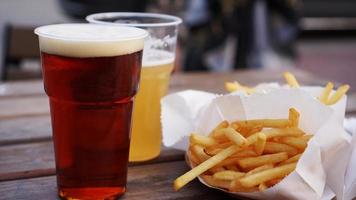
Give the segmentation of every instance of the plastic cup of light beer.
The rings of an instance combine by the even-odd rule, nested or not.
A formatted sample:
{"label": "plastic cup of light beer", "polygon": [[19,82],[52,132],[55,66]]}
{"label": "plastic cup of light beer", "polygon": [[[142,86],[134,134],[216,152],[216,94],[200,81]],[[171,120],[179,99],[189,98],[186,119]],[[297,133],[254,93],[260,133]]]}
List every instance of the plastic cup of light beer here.
{"label": "plastic cup of light beer", "polygon": [[134,97],[138,88],[144,39],[148,35],[145,30],[132,27],[113,27],[90,24],[58,24],[39,27],[34,31],[39,37],[41,56],[41,61],[45,90],[49,98],[55,155],[58,193],[61,198],[68,199],[113,199],[124,194],[126,187],[128,157],[129,151],[132,109]]}
{"label": "plastic cup of light beer", "polygon": [[86,19],[91,23],[115,26],[128,26],[141,28],[147,30],[149,34],[145,41],[143,56],[141,76],[140,88],[136,97],[134,108],[130,152],[129,161],[143,161],[155,158],[160,154],[161,142],[160,107],[160,99],[165,95],[167,91],[171,73],[174,67],[176,43],[177,43],[178,26],[182,21],[179,17],[161,14],[145,13],[123,13],[117,12],[115,13],[101,13],[90,15]]}

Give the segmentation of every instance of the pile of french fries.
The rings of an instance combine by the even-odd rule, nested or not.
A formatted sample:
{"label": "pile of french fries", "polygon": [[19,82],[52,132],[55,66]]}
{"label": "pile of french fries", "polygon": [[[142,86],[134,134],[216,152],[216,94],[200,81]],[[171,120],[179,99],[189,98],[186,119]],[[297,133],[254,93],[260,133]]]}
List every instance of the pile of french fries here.
{"label": "pile of french fries", "polygon": [[[318,98],[323,104],[328,105],[332,105],[336,103],[342,98],[344,94],[346,94],[350,87],[349,85],[343,85],[338,88],[333,94],[331,94],[335,85],[331,82],[328,82],[325,87],[323,91]],[[234,82],[226,82],[225,85],[225,89],[229,92],[242,91],[246,93],[247,94],[251,94],[255,92],[255,88],[244,86],[236,81]],[[283,75],[288,85],[292,88],[298,88],[301,86],[300,85],[296,78],[293,74],[289,72],[285,72]]]}
{"label": "pile of french fries", "polygon": [[219,124],[211,132],[209,136],[203,136],[198,134],[192,133],[190,137],[190,147],[186,153],[193,168],[189,171],[176,179],[174,182],[174,189],[178,190],[194,179],[199,176],[210,186],[217,187],[230,192],[248,192],[263,191],[279,182],[294,170],[299,159],[307,146],[308,141],[313,135],[308,135],[298,128],[299,120],[300,115],[296,109],[290,107],[288,119],[263,119],[239,121],[230,122],[224,121]]}

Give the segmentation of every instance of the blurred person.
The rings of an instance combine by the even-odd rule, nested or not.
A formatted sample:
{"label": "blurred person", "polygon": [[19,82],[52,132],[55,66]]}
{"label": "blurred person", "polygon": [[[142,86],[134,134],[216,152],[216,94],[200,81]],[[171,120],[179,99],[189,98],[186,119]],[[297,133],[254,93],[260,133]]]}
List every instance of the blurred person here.
{"label": "blurred person", "polygon": [[[298,1],[294,0],[224,0],[220,1],[216,0],[188,0],[185,18],[185,22],[189,32],[186,44],[186,54],[184,65],[186,71],[202,70],[221,71],[228,71],[234,69],[245,68],[280,67],[286,65],[292,65],[290,60],[294,55],[293,45],[298,33]],[[281,55],[289,55],[288,59],[281,59]]]}
{"label": "blurred person", "polygon": [[128,1],[112,0],[59,0],[66,13],[76,19],[84,19],[86,15],[97,12],[149,12],[170,14],[179,16],[183,18],[183,26],[180,27],[180,44],[177,49],[176,70],[183,66],[183,71],[229,71],[235,69],[292,66],[295,54],[294,48],[294,44],[298,34],[299,6],[300,1],[296,0],[184,0],[132,0]]}
{"label": "blurred person", "polygon": [[108,12],[144,12],[148,4],[148,0],[128,0],[130,1],[122,0],[59,0],[59,4],[65,13],[71,17],[75,19],[83,20],[84,22],[86,16],[93,13]]}

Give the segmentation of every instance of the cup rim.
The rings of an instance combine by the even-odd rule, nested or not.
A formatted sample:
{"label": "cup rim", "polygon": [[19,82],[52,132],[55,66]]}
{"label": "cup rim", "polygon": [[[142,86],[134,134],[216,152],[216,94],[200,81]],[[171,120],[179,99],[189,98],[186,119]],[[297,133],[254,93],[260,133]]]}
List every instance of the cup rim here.
{"label": "cup rim", "polygon": [[[59,40],[74,41],[78,41],[99,42],[107,42],[118,41],[135,40],[147,37],[149,33],[145,30],[140,28],[134,27],[117,27],[118,29],[122,29],[122,31],[133,29],[137,32],[134,36],[132,36],[125,38],[113,38],[107,39],[109,38],[103,39],[87,39],[75,38],[63,36],[59,36],[56,34],[49,33],[49,32],[45,30],[54,27],[61,28],[67,28],[73,26],[77,27],[82,26],[93,26],[102,27],[104,26],[99,24],[81,23],[63,23],[59,24],[55,24],[45,25],[35,28],[34,33],[40,37],[49,38]],[[116,27],[111,27],[114,28]]]}
{"label": "cup rim", "polygon": [[[182,19],[176,16],[169,15],[165,14],[150,13],[134,12],[105,12],[103,13],[96,13],[86,16],[86,20],[91,23],[102,24],[110,25],[125,26],[139,27],[140,28],[155,27],[176,26],[182,23]],[[129,16],[138,17],[148,17],[160,19],[165,19],[170,20],[169,22],[153,23],[126,23],[122,23],[108,22],[102,21],[99,19],[114,17],[131,17]]]}

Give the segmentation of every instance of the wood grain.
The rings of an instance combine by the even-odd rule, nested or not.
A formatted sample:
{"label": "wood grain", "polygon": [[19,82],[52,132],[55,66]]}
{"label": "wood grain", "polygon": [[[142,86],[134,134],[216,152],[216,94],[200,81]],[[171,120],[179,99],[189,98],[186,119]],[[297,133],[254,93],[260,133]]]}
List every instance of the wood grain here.
{"label": "wood grain", "polygon": [[[0,147],[0,181],[24,178],[45,176],[46,175],[55,175],[54,165],[54,156],[53,145],[51,141],[47,141],[45,142],[39,142],[26,144],[14,145],[9,145]],[[130,166],[145,165],[155,163],[172,162],[170,161],[184,160],[184,152],[182,151],[163,147],[160,156],[155,159],[143,162],[130,163]]]}
{"label": "wood grain", "polygon": [[[28,171],[35,170],[39,170],[51,168],[54,169],[54,153],[53,148],[51,142],[40,142],[38,143],[34,143],[18,145],[4,146],[0,147],[0,180],[5,180],[12,179],[12,176],[19,177],[23,174],[24,176],[28,176]],[[5,174],[12,174],[10,176]]]}
{"label": "wood grain", "polygon": [[[229,73],[208,73],[204,72],[184,73],[179,73],[173,74],[170,84],[170,88],[174,91],[191,88],[194,89],[204,89],[213,92],[224,92],[224,87],[223,83],[226,81],[232,81],[237,80],[243,84],[254,85],[263,82],[278,82],[285,83],[282,74],[284,70],[268,70],[262,69],[260,70],[242,70]],[[34,80],[30,81],[8,82],[0,85],[0,98],[15,98],[29,96],[33,96],[44,95],[43,84],[41,80]],[[323,85],[326,83],[324,80],[305,71],[294,68],[289,70],[294,73],[298,79],[302,84]]]}
{"label": "wood grain", "polygon": [[20,117],[8,119],[4,119],[0,120],[0,146],[4,145],[17,144],[34,142],[41,141],[49,141],[51,138],[51,132],[52,134],[51,128],[50,115],[46,115],[44,116]]}
{"label": "wood grain", "polygon": [[13,98],[28,96],[44,95],[43,82],[42,80],[29,80],[27,81],[11,81],[4,83],[0,85],[0,98]]}
{"label": "wood grain", "polygon": [[[252,86],[262,82],[276,82],[284,83],[282,72],[281,70],[268,71],[264,70],[247,70],[230,73],[200,73],[178,74],[173,75],[169,91],[170,93],[188,89],[192,89],[201,90],[218,93],[225,93],[224,86],[225,81],[232,81],[237,80],[244,84],[250,85]],[[0,120],[7,119],[11,119],[21,117],[28,117],[49,115],[49,107],[47,98],[43,91],[43,87],[41,81],[28,82],[8,83],[0,85]],[[324,85],[326,81],[316,77],[314,75],[295,69],[292,70],[302,84],[313,85]],[[356,95],[350,95],[349,100],[348,107],[354,111],[356,111]]]}
{"label": "wood grain", "polygon": [[[0,145],[25,143],[29,142],[50,140],[51,131],[49,115],[48,101],[43,89],[42,81],[26,81],[5,83],[0,85]],[[220,93],[224,93],[224,82],[229,81],[238,80],[242,83],[250,85],[254,85],[260,82],[277,81],[283,83],[282,71],[278,70],[271,71],[261,70],[247,70],[245,71],[239,71],[231,73],[214,73],[216,74],[202,73],[176,74],[172,76],[170,92],[180,91],[186,89],[196,89]],[[297,69],[291,69],[301,83],[316,85],[324,84],[326,82],[311,74]],[[356,113],[356,94],[348,94],[347,113],[351,114]]]}
{"label": "wood grain", "polygon": [[[243,84],[251,86],[264,82],[278,82],[284,84],[285,82],[283,75],[284,70],[263,70],[245,70],[237,71],[229,73],[195,73],[177,74],[172,76],[172,80],[170,86],[170,91],[177,91],[185,89],[198,89],[213,92],[221,93],[225,93],[224,86],[225,81],[238,81]],[[307,72],[296,69],[289,70],[294,73],[298,80],[301,84],[312,85],[324,85],[325,81],[322,79]]]}
{"label": "wood grain", "polygon": [[[56,199],[56,187],[53,148],[51,140],[51,131],[48,101],[43,89],[42,81],[13,82],[0,84],[0,199]],[[173,180],[188,169],[184,161],[184,152],[171,149],[163,148],[161,155],[154,160],[138,163],[131,163],[129,169],[128,192],[122,199],[200,199],[229,199],[229,197],[219,192],[207,188],[196,181],[190,184],[179,192],[173,192],[172,185]],[[242,83],[252,86],[261,82],[284,82],[281,70],[268,71],[264,70],[248,70],[221,74],[217,73],[211,74],[205,73],[173,74],[169,93],[187,89],[194,89],[220,93],[225,93],[224,82],[237,80]],[[309,73],[296,69],[292,69],[300,83],[310,85],[325,85],[325,81]],[[356,94],[349,94],[347,111],[349,116],[356,116]]]}
{"label": "wood grain", "polygon": [[9,98],[1,99],[0,102],[0,120],[10,119],[18,117],[28,117],[35,116],[48,115],[49,113],[49,108],[48,99],[47,97],[43,95],[44,96],[35,96],[16,98]]}
{"label": "wood grain", "polygon": [[352,93],[347,95],[347,100],[346,113],[349,114],[356,114],[356,93]]}
{"label": "wood grain", "polygon": [[[201,184],[196,180],[194,181],[178,192],[173,191],[172,183],[174,179],[189,169],[183,161],[179,161],[177,162],[171,162],[160,164],[155,164],[132,167],[129,168],[128,177],[128,191],[122,199],[139,200],[145,199],[146,200],[160,200],[179,199],[183,200],[190,199],[224,199],[228,200],[232,198],[220,192],[208,188]],[[28,179],[2,182],[0,182],[0,192],[1,196],[0,199],[16,199],[20,200],[24,199],[28,200],[49,199],[59,199],[56,195],[56,183],[54,175],[53,176],[45,177]]]}

